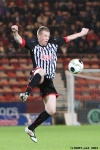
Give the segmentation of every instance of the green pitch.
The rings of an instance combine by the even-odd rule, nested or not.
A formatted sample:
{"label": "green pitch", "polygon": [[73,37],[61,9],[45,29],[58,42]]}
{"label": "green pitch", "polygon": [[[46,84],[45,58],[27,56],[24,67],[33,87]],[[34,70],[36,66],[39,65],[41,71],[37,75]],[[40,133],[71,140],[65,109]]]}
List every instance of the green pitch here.
{"label": "green pitch", "polygon": [[64,126],[41,126],[36,129],[36,134],[38,141],[38,143],[35,143],[31,141],[29,137],[24,131],[24,128],[26,127],[0,127],[0,150],[67,150],[84,149],[88,149],[88,150],[92,149],[96,149],[100,150],[100,125],[89,125],[87,126],[70,126],[72,127]]}

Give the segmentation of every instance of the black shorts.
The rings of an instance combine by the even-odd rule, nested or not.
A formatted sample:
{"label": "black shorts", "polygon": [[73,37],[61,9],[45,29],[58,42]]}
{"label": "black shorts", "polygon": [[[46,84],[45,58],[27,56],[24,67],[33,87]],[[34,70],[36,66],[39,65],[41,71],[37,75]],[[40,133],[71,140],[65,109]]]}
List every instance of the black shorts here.
{"label": "black shorts", "polygon": [[42,97],[44,97],[48,95],[52,95],[50,94],[55,95],[56,95],[57,98],[59,95],[56,90],[53,83],[52,79],[47,79],[45,76],[44,79],[43,83],[39,84],[38,86],[42,95]]}
{"label": "black shorts", "polygon": [[[52,79],[45,78],[47,77],[45,76],[44,75],[44,79],[43,83],[42,83],[37,86],[40,90],[41,94],[43,98],[48,95],[52,95],[51,94],[56,96],[57,98],[59,95],[56,90],[53,83]],[[34,74],[34,71],[38,68],[36,68],[30,72],[30,81],[33,76]]]}

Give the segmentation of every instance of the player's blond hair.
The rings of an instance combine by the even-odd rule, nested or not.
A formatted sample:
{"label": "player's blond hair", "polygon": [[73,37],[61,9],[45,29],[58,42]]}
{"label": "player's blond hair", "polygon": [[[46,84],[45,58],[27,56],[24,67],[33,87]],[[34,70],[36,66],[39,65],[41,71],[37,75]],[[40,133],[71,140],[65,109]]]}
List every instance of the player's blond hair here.
{"label": "player's blond hair", "polygon": [[37,36],[39,33],[40,35],[42,31],[45,31],[50,32],[49,28],[45,26],[40,26],[38,30],[37,31]]}

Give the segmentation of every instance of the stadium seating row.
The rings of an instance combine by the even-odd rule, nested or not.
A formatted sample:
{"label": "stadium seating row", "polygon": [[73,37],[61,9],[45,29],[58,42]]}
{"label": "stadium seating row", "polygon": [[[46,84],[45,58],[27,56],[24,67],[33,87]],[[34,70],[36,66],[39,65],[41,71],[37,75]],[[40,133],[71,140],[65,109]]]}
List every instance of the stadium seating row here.
{"label": "stadium seating row", "polygon": [[[84,101],[85,100],[90,101],[88,100],[100,101],[100,78],[95,78],[91,79],[87,78],[81,78],[75,77],[75,87],[74,85],[75,89],[75,99],[78,100]],[[96,76],[95,77],[99,75],[98,73],[94,75]]]}
{"label": "stadium seating row", "polygon": [[[5,69],[9,70],[13,70],[14,68],[17,69],[32,69],[32,63],[30,58],[26,59],[27,58],[20,58],[22,59],[18,58],[20,59],[14,58],[10,59],[4,58],[2,58],[0,64],[1,62],[0,70],[4,69],[5,71]],[[80,59],[83,61],[85,67],[83,68],[93,68],[97,69],[100,68],[100,62],[99,58],[95,57],[93,58],[84,58]],[[63,69],[63,66],[66,70],[68,67],[67,68],[69,61],[73,58],[60,58],[59,56],[58,60],[58,64],[62,64],[57,66],[61,66]]]}
{"label": "stadium seating row", "polygon": [[[24,91],[25,91],[29,78],[30,71],[32,68],[32,66],[31,59],[27,58],[29,59],[22,58],[20,59],[14,58],[9,59],[5,58],[2,58],[2,60],[0,63],[0,98],[1,102],[3,100],[16,101],[20,101],[19,94]],[[76,96],[75,94],[76,99],[80,99],[80,97],[85,97],[85,98],[82,98],[86,100],[86,97],[87,96],[87,99],[93,99],[94,95],[96,95],[92,93],[100,94],[100,81],[98,80],[94,82],[94,80],[90,80],[80,79],[77,78],[75,81],[75,90]],[[67,68],[68,63],[70,60],[70,58],[66,58],[62,59],[63,58],[58,58],[58,62],[57,64],[58,68],[63,68],[63,65],[66,70]],[[95,66],[96,69],[96,65],[100,65],[100,62],[98,58],[94,58],[90,61],[90,58],[83,58],[83,61],[86,62],[85,66],[86,68],[86,64],[89,65],[89,61],[91,65],[92,60],[95,63],[90,66]],[[35,88],[34,90],[34,94],[29,97],[30,100],[34,100],[35,98],[41,100],[39,99],[43,99],[42,98],[40,94],[40,92],[38,88]],[[91,91],[87,93],[86,91],[88,91],[87,88],[91,89],[89,90]],[[97,74],[97,77],[99,77],[99,74]],[[81,89],[80,87],[81,85]],[[78,84],[79,83],[81,84]]]}

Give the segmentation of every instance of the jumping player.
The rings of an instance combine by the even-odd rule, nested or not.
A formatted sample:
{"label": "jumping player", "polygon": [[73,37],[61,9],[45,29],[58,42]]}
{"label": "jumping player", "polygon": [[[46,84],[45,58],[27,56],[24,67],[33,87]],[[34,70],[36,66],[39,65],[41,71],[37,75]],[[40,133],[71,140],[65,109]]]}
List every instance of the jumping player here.
{"label": "jumping player", "polygon": [[50,32],[48,28],[44,26],[39,27],[39,28],[37,31],[37,39],[27,40],[22,38],[18,33],[18,26],[14,25],[11,28],[15,41],[21,45],[23,47],[30,51],[31,59],[32,59],[33,67],[34,68],[31,72],[31,77],[27,87],[25,93],[21,93],[20,96],[21,100],[24,102],[27,100],[28,96],[31,92],[33,88],[38,86],[42,95],[45,107],[45,109],[37,118],[32,124],[25,128],[25,132],[28,133],[33,142],[37,142],[37,139],[35,135],[35,128],[39,126],[41,124],[52,115],[56,112],[56,99],[58,95],[58,94],[53,84],[53,83],[52,79],[55,77],[57,58],[57,52],[58,48],[67,42],[83,36],[87,34],[89,29],[85,28],[82,28],[81,32],[61,38],[56,38],[50,39]]}

